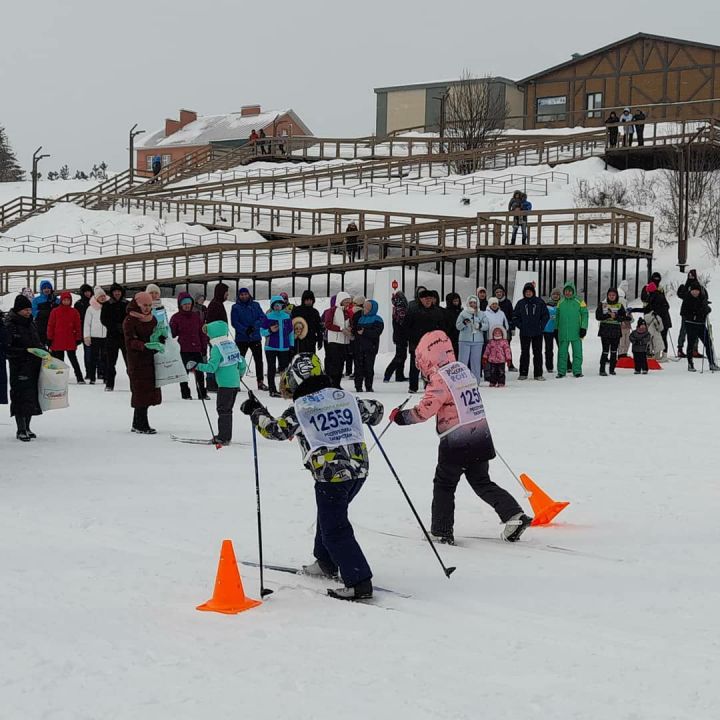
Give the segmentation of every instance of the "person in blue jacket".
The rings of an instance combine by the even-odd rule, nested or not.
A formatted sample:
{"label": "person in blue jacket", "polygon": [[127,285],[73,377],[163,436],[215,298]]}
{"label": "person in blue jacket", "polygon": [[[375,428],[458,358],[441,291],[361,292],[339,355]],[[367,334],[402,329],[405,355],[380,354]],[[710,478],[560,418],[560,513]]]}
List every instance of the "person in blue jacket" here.
{"label": "person in blue jacket", "polygon": [[523,288],[523,296],[515,306],[513,317],[513,324],[519,331],[521,346],[521,353],[519,367],[519,381],[528,379],[531,346],[532,347],[534,380],[545,380],[543,373],[543,333],[549,319],[549,313],[545,303],[541,298],[537,297],[534,283],[528,281]]}
{"label": "person in blue jacket", "polygon": [[50,314],[53,308],[61,303],[59,299],[55,294],[53,284],[48,280],[43,280],[40,284],[40,293],[32,299],[32,315],[35,321],[41,341],[48,346],[47,334],[47,330]]}
{"label": "person in blue jacket", "polygon": [[554,346],[557,342],[557,336],[555,320],[557,305],[561,297],[561,292],[559,288],[553,288],[550,294],[550,297],[545,300],[549,315],[549,319],[543,331],[545,356],[545,366],[547,371],[551,373],[554,372]]}
{"label": "person in blue jacket", "polygon": [[283,297],[278,295],[271,297],[270,310],[266,315],[260,333],[266,338],[265,347],[265,352],[268,368],[268,384],[270,397],[280,397],[275,381],[276,370],[282,372],[288,367],[291,357],[291,351],[294,345],[294,336],[292,319],[286,308],[287,304]]}
{"label": "person in blue jacket", "polygon": [[529,243],[528,232],[528,219],[526,213],[532,210],[532,204],[528,201],[526,193],[516,191],[509,205],[510,212],[519,212],[513,219],[513,231],[511,240],[511,244],[515,244],[518,229],[521,229],[522,241],[523,245]]}
{"label": "person in blue jacket", "polygon": [[265,323],[266,317],[258,302],[253,299],[248,289],[244,287],[238,289],[237,299],[231,310],[231,324],[235,332],[235,341],[243,358],[250,349],[255,363],[255,371],[258,390],[268,391],[268,387],[263,382],[264,372],[261,333],[261,329]]}

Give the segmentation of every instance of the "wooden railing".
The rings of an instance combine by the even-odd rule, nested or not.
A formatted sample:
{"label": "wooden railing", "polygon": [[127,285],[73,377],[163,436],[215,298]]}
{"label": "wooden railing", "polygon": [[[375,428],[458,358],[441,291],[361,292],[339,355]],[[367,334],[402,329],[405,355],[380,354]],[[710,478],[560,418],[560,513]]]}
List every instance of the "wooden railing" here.
{"label": "wooden railing", "polygon": [[135,254],[20,267],[0,267],[0,293],[19,292],[24,286],[36,286],[40,278],[50,278],[58,288],[75,289],[85,282],[95,285],[115,282],[138,287],[152,281],[164,284],[199,282],[225,277],[261,279],[315,275],[392,266],[407,266],[449,262],[479,256],[544,259],[583,257],[606,258],[651,258],[653,218],[613,208],[608,210],[586,209],[560,210],[528,213],[529,241],[527,245],[509,243],[515,214],[505,213],[427,222],[359,232],[360,260],[353,263],[348,258],[345,233],[250,244],[218,244]]}

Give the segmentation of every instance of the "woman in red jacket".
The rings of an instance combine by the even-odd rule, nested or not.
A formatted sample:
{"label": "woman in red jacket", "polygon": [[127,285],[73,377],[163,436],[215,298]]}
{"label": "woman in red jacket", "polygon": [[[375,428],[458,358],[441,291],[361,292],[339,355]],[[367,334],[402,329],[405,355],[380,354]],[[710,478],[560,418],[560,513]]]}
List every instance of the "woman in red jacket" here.
{"label": "woman in red jacket", "polygon": [[72,305],[72,297],[70,292],[64,291],[60,296],[60,304],[52,310],[49,317],[47,333],[51,356],[63,361],[65,352],[67,352],[69,361],[73,368],[78,384],[85,384],[76,354],[76,347],[83,342],[80,313]]}

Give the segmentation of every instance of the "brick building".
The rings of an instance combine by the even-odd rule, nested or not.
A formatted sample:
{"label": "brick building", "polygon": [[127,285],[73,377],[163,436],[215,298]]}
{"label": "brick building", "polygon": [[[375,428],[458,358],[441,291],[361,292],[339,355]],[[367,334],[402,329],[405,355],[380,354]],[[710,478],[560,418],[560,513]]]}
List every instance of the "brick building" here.
{"label": "brick building", "polygon": [[292,109],[263,111],[259,105],[247,105],[238,112],[219,115],[198,116],[196,112],[188,110],[180,110],[179,119],[166,119],[164,128],[141,137],[136,145],[136,169],[141,170],[152,170],[152,157],[161,155],[163,167],[198,149],[211,146],[239,146],[247,142],[252,130],[259,132],[262,128],[268,137],[287,135],[311,136],[313,134]]}

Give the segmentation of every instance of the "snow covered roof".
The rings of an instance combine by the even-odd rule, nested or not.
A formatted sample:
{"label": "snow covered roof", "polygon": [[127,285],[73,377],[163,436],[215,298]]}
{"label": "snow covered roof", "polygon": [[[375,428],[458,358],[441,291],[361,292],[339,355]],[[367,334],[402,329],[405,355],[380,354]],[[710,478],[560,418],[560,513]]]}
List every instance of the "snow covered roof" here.
{"label": "snow covered roof", "polygon": [[199,116],[195,121],[189,123],[166,138],[164,128],[149,134],[136,144],[136,149],[165,147],[206,145],[212,142],[247,139],[253,129],[257,131],[270,127],[278,116],[288,115],[297,127],[296,135],[312,135],[311,131],[290,108],[285,110],[269,110],[256,114],[243,116],[241,112],[216,115]]}

